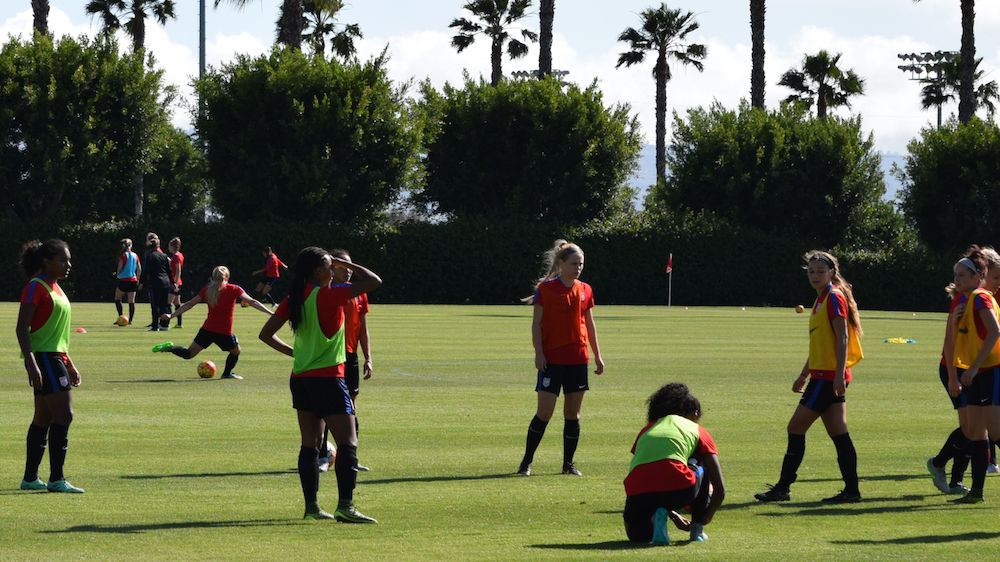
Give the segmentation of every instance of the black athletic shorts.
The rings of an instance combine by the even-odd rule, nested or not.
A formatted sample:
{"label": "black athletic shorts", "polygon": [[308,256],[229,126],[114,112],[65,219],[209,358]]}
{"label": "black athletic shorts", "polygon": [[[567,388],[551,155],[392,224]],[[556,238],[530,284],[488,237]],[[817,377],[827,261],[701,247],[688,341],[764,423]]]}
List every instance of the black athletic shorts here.
{"label": "black athletic shorts", "polygon": [[[626,497],[626,501],[623,514],[629,540],[636,542],[648,542],[652,540],[654,532],[652,519],[659,507],[674,511],[680,511],[690,506],[692,512],[703,513],[707,505],[694,505],[703,485],[708,485],[704,480],[704,470],[695,459],[690,459],[689,463],[697,476],[695,484],[687,488],[672,491],[660,492],[649,492]],[[707,494],[698,501],[708,501],[711,497]]]}
{"label": "black athletic shorts", "polygon": [[972,385],[965,388],[964,392],[967,391],[968,406],[993,406],[1000,405],[1000,367],[994,367],[985,371],[981,371],[974,377]]}
{"label": "black athletic shorts", "polygon": [[278,279],[278,277],[265,277],[263,283],[268,286],[273,287],[276,283]]}
{"label": "black athletic shorts", "polygon": [[[962,392],[956,397],[948,396],[953,405],[954,409],[969,406],[966,390],[963,386]],[[939,375],[947,395],[948,387],[948,374],[946,365],[941,364],[939,367]],[[961,379],[961,376],[964,371],[958,368],[958,378]]]}
{"label": "black athletic shorts", "polygon": [[547,364],[545,371],[539,371],[535,392],[542,391],[552,393],[559,396],[561,387],[566,394],[589,390],[588,379],[588,364],[567,365]]}
{"label": "black athletic shorts", "polygon": [[311,412],[317,417],[321,418],[331,415],[355,413],[343,378],[337,377],[290,377],[290,386],[294,409]]}
{"label": "black athletic shorts", "polygon": [[138,288],[138,281],[123,280],[119,280],[117,285],[117,289],[125,293],[137,292]]}
{"label": "black athletic shorts", "polygon": [[834,403],[846,403],[846,395],[839,396],[835,396],[833,389],[834,385],[833,381],[828,381],[815,379],[811,379],[804,391],[800,404],[822,415]]}
{"label": "black athletic shorts", "polygon": [[67,365],[61,353],[53,352],[35,352],[33,354],[37,365],[41,373],[42,385],[42,389],[34,389],[34,396],[45,396],[70,391],[71,387],[69,379]]}
{"label": "black athletic shorts", "polygon": [[350,395],[355,396],[359,394],[360,388],[360,379],[359,358],[357,353],[352,353],[348,352],[346,355],[345,370],[345,376],[344,378],[346,386]]}
{"label": "black athletic shorts", "polygon": [[229,351],[237,347],[239,343],[237,337],[233,334],[222,334],[214,332],[201,328],[195,338],[193,342],[206,350],[211,344],[215,344],[224,351]]}

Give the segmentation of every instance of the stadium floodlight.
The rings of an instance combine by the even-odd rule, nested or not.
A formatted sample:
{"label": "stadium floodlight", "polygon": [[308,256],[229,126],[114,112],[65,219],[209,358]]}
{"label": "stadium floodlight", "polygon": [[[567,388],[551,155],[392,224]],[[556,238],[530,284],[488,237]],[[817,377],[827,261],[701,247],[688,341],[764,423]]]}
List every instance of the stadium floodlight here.
{"label": "stadium floodlight", "polygon": [[[910,73],[910,79],[933,84],[939,88],[943,86],[944,80],[943,72],[945,63],[953,61],[958,56],[958,52],[937,50],[933,52],[897,54],[898,58],[905,61],[914,61],[918,64],[898,65],[899,70]],[[942,108],[940,103],[937,107],[937,122],[940,129],[942,118]]]}

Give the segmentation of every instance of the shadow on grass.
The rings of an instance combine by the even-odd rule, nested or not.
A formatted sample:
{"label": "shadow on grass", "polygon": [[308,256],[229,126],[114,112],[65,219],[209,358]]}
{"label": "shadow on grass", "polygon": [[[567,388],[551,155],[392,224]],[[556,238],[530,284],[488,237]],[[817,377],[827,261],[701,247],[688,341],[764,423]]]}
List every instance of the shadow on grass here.
{"label": "shadow on grass", "polygon": [[691,541],[672,541],[669,546],[653,546],[649,543],[633,542],[626,540],[619,541],[606,541],[594,543],[575,543],[553,544],[541,544],[529,545],[533,548],[560,550],[594,550],[613,551],[636,550],[644,550],[652,548],[657,548],[682,547],[691,543]]}
{"label": "shadow on grass", "polygon": [[990,540],[1000,538],[1000,532],[989,533],[983,532],[976,532],[951,535],[934,535],[910,537],[903,537],[891,539],[879,540],[862,540],[840,541],[830,541],[834,544],[851,545],[897,545],[920,544],[936,544],[952,542],[963,542],[975,540]]}
{"label": "shadow on grass", "polygon": [[129,534],[138,534],[148,531],[186,529],[227,528],[240,528],[274,526],[283,526],[297,524],[297,521],[288,519],[270,519],[266,520],[226,521],[211,521],[189,522],[134,525],[79,525],[60,530],[45,530],[37,532],[44,534],[84,533]]}
{"label": "shadow on grass", "polygon": [[[863,476],[859,479],[862,483],[868,481],[874,482],[879,481],[901,482],[911,480],[927,480],[929,484],[931,480],[930,476],[926,471],[919,474],[893,474],[870,476]],[[802,478],[795,481],[800,483],[805,482],[815,483],[830,482],[843,482],[842,478]]]}
{"label": "shadow on grass", "polygon": [[904,317],[894,317],[872,316],[866,315],[865,318],[867,320],[889,320],[896,321],[900,320],[913,321],[923,321],[940,322],[942,318],[922,317],[912,317],[908,318]]}
{"label": "shadow on grass", "polygon": [[[817,501],[809,502],[784,502],[780,504],[768,503],[783,508],[781,512],[763,513],[757,514],[766,517],[788,517],[836,515],[866,515],[892,513],[900,513],[937,510],[944,508],[953,508],[951,504],[930,505],[922,504],[896,505],[885,505],[865,507],[866,504],[893,502],[923,502],[927,496],[909,495],[900,497],[867,497],[858,502],[850,504],[828,504]],[[757,505],[761,505],[758,501]]]}
{"label": "shadow on grass", "polygon": [[165,475],[124,475],[119,477],[123,479],[134,480],[152,480],[176,478],[223,478],[243,476],[277,476],[297,473],[297,469],[291,469],[284,471],[246,472],[210,473],[169,474]]}
{"label": "shadow on grass", "polygon": [[167,383],[184,383],[199,382],[212,379],[204,379],[199,378],[195,379],[159,379],[137,380],[130,380],[104,381],[105,384],[144,384]]}
{"label": "shadow on grass", "polygon": [[402,478],[394,478],[375,480],[370,480],[366,478],[359,478],[357,484],[359,485],[386,484],[421,482],[436,482],[469,481],[512,478],[524,478],[514,473],[503,473],[499,474],[470,476],[438,476],[424,477]]}

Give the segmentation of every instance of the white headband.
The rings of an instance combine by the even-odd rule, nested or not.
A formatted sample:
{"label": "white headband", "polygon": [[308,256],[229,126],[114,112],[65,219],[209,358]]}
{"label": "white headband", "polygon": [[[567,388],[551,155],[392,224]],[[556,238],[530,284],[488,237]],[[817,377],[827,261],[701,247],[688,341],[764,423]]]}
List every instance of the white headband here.
{"label": "white headband", "polygon": [[975,273],[980,273],[976,267],[974,262],[970,259],[966,257],[959,260],[956,264],[964,265]]}

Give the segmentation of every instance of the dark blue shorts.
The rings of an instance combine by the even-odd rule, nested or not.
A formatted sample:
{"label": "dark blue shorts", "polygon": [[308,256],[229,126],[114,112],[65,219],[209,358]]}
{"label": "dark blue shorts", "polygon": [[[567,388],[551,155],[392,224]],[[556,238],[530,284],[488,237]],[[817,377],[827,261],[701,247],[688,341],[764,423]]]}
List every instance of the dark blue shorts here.
{"label": "dark blue shorts", "polygon": [[265,277],[262,283],[268,286],[273,287],[276,283],[278,279],[278,277]]}
{"label": "dark blue shorts", "polygon": [[66,363],[62,355],[55,352],[35,352],[33,355],[41,373],[42,385],[42,389],[34,389],[34,396],[45,396],[70,391],[71,387],[68,375],[68,371]]}
{"label": "dark blue shorts", "polygon": [[1000,405],[1000,367],[994,367],[985,371],[981,371],[974,377],[972,385],[966,388],[969,406],[993,406]]}
{"label": "dark blue shorts", "polygon": [[[969,405],[966,390],[963,386],[962,392],[956,397],[951,397],[949,393],[948,396],[953,405],[954,409],[965,407]],[[948,374],[946,365],[941,364],[939,367],[939,375],[947,395],[948,385]],[[964,370],[958,368],[957,372],[959,380],[960,379]]]}
{"label": "dark blue shorts", "polygon": [[321,418],[332,415],[355,413],[343,378],[337,377],[290,377],[290,386],[294,409],[304,411],[312,412],[316,417]]}
{"label": "dark blue shorts", "polygon": [[811,379],[804,391],[800,404],[822,415],[833,403],[846,403],[846,395],[839,396],[835,396],[833,389],[834,383],[830,381]]}
{"label": "dark blue shorts", "polygon": [[215,344],[224,351],[229,351],[237,347],[239,343],[237,337],[233,334],[222,334],[214,332],[201,328],[193,341],[202,348],[207,349],[210,345]]}
{"label": "dark blue shorts", "polygon": [[535,392],[542,391],[552,393],[559,396],[561,387],[566,394],[589,390],[588,379],[588,364],[567,365],[547,364],[545,371],[539,371]]}

